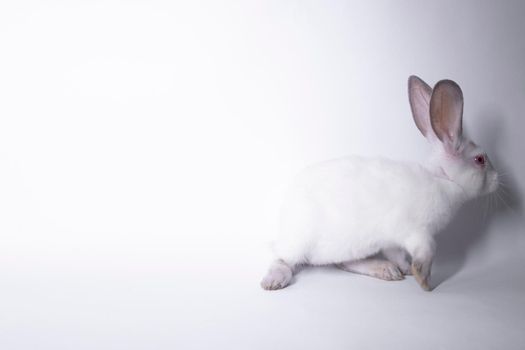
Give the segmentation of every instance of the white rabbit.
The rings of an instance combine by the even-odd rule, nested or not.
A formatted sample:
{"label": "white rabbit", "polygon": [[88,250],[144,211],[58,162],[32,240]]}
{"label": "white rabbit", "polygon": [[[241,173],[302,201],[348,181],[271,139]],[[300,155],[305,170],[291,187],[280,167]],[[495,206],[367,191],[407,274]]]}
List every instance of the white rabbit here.
{"label": "white rabbit", "polygon": [[[276,258],[261,283],[262,288],[269,290],[284,288],[290,283],[296,266],[300,264],[310,264],[315,265],[334,264],[347,271],[368,275],[386,280],[399,280],[411,272],[424,290],[430,290],[429,281],[430,271],[435,249],[434,236],[445,227],[462,204],[471,199],[495,191],[498,186],[498,176],[484,152],[474,143],[462,135],[463,96],[460,87],[452,80],[441,80],[432,89],[418,77],[412,75],[408,81],[409,101],[416,126],[432,145],[433,151],[426,166],[383,159],[367,159],[353,156],[324,162],[305,169],[297,178],[285,199],[280,222],[281,234],[273,246]],[[383,253],[387,260],[369,258],[379,252]],[[406,252],[411,258],[411,265],[407,259]]]}

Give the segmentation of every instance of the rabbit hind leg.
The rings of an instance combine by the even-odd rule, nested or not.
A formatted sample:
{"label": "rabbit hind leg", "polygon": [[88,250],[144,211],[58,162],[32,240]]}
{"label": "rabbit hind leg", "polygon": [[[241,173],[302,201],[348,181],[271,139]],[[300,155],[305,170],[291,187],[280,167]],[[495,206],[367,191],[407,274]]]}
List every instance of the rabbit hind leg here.
{"label": "rabbit hind leg", "polygon": [[407,258],[407,254],[405,250],[401,248],[395,247],[384,249],[383,248],[382,253],[387,260],[395,264],[404,275],[412,275],[411,268],[411,264]]}
{"label": "rabbit hind leg", "polygon": [[294,266],[287,263],[281,259],[276,259],[271,265],[268,271],[261,281],[261,287],[266,290],[276,290],[284,288],[290,284],[293,276],[293,268]]}
{"label": "rabbit hind leg", "polygon": [[348,261],[335,265],[343,270],[350,272],[366,275],[384,280],[392,281],[397,280],[402,280],[404,277],[403,273],[400,270],[395,264],[387,260],[371,258],[349,261]]}

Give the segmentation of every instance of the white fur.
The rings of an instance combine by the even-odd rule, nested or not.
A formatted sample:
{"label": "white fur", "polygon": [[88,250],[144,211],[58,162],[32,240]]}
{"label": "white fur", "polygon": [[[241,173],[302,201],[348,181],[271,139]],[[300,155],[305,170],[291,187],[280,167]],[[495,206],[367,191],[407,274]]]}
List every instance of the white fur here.
{"label": "white fur", "polygon": [[395,162],[387,159],[368,159],[357,157],[347,157],[325,162],[309,168],[299,176],[285,199],[281,220],[281,237],[273,246],[275,254],[289,264],[307,263],[316,265],[336,263],[365,258],[387,248],[396,247],[406,247],[409,252],[427,241],[447,223],[456,209],[466,198],[460,186],[445,178],[436,176],[420,165]]}
{"label": "white fur", "polygon": [[[264,289],[280,289],[290,283],[294,266],[301,264],[338,264],[347,270],[390,280],[400,279],[397,272],[410,273],[405,251],[412,257],[412,271],[423,289],[429,290],[428,281],[434,250],[434,235],[445,227],[462,204],[472,198],[495,190],[497,186],[497,175],[488,160],[485,166],[475,165],[474,156],[484,153],[473,143],[462,136],[461,122],[463,99],[458,85],[450,81],[440,81],[433,90],[416,76],[409,79],[410,100],[414,118],[418,127],[435,149],[427,165],[398,162],[381,158],[369,159],[353,156],[328,161],[309,167],[299,174],[287,193],[282,210],[280,230],[282,235],[274,244],[273,249],[277,259],[262,282]],[[381,252],[393,263],[362,260]],[[433,113],[429,113],[429,103],[435,99],[441,104],[435,106]],[[446,134],[433,131],[433,123],[445,130]]]}

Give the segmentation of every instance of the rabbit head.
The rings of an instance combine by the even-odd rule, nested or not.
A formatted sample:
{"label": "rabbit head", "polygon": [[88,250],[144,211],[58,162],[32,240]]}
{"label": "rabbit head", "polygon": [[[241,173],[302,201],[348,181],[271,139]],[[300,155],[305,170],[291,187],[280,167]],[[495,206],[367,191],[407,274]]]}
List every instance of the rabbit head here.
{"label": "rabbit head", "polygon": [[460,186],[468,197],[472,198],[493,192],[498,188],[498,173],[493,167],[487,155],[480,147],[463,135],[462,128],[463,102],[463,94],[458,84],[450,80],[441,80],[432,89],[422,80],[415,76],[411,76],[408,81],[409,99],[414,121],[420,131],[432,145],[433,153],[429,160],[429,169],[437,175],[447,178]]}

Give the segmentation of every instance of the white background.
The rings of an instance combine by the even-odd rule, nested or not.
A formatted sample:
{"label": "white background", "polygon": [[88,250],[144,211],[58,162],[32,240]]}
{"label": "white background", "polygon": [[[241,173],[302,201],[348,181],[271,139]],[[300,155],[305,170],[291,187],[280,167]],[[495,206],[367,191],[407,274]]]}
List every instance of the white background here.
{"label": "white background", "polygon": [[[0,348],[8,350],[31,349],[369,349],[387,348],[464,349],[520,349],[525,342],[525,225],[521,201],[525,188],[525,20],[525,4],[518,1],[359,1],[220,1],[214,2],[130,1],[5,1],[0,4]],[[405,84],[410,74],[417,74],[432,85],[440,79],[452,78],[462,86],[465,98],[465,128],[504,173],[506,187],[487,212],[487,199],[469,205],[440,237],[431,294],[422,292],[412,278],[389,283],[328,268],[307,269],[297,276],[296,283],[281,292],[264,292],[258,285],[270,259],[267,243],[275,235],[274,220],[283,186],[306,164],[353,153],[422,161],[429,149],[411,119]]]}

